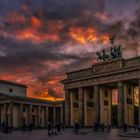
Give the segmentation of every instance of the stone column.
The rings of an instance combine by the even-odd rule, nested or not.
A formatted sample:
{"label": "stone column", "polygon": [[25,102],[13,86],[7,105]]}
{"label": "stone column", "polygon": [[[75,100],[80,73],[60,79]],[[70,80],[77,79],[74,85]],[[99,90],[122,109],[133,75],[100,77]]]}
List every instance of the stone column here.
{"label": "stone column", "polygon": [[79,88],[78,90],[79,98],[79,103],[78,107],[79,111],[79,121],[80,125],[82,125],[83,127],[84,123],[84,106],[83,101],[84,103],[83,96],[83,88]]}
{"label": "stone column", "polygon": [[138,121],[140,126],[140,80],[139,78],[138,83],[139,94],[138,99],[139,99],[138,108],[138,116],[139,120]]}
{"label": "stone column", "polygon": [[84,96],[83,94],[84,98],[83,96],[84,104],[84,126],[87,126],[87,108],[86,110],[87,106],[87,98],[86,100],[87,95],[86,88],[84,90]]}
{"label": "stone column", "polygon": [[6,110],[7,106],[5,102],[4,107],[4,121],[7,121],[7,108]]}
{"label": "stone column", "polygon": [[2,114],[1,109],[1,103],[0,105],[0,124],[2,123],[1,116],[1,112]]}
{"label": "stone column", "polygon": [[56,107],[53,107],[53,123],[55,126],[56,122]]}
{"label": "stone column", "polygon": [[9,126],[12,127],[13,125],[13,103],[10,103],[9,110],[9,118],[10,116],[9,121]]}
{"label": "stone column", "polygon": [[118,126],[121,127],[123,126],[124,122],[124,110],[125,112],[124,107],[124,83],[123,82],[119,82],[118,85]]}
{"label": "stone column", "polygon": [[39,105],[38,107],[38,112],[37,117],[38,123],[38,127],[41,127],[40,122],[40,111],[41,107]]}
{"label": "stone column", "polygon": [[28,126],[31,122],[32,124],[32,105],[29,105],[29,121]]}
{"label": "stone column", "polygon": [[60,118],[61,116],[60,120],[61,118],[61,124],[62,124],[64,119],[63,118],[63,106],[60,107],[61,113]]}
{"label": "stone column", "polygon": [[94,104],[95,116],[95,120],[96,122],[100,122],[100,94],[99,85],[95,85],[94,88]]}
{"label": "stone column", "polygon": [[65,103],[64,107],[65,119],[65,125],[68,126],[70,125],[70,98],[69,94],[70,96],[69,92],[70,94],[69,90],[65,90]]}
{"label": "stone column", "polygon": [[46,113],[45,117],[46,123],[46,128],[48,125],[48,107],[46,107],[46,110],[45,115]]}
{"label": "stone column", "polygon": [[25,122],[23,122],[23,104],[20,104],[20,127],[23,127],[23,123],[25,123],[26,126],[26,122],[24,119]]}
{"label": "stone column", "polygon": [[70,108],[70,126],[73,126],[73,103],[72,92],[71,90],[69,94],[70,102],[69,106]]}

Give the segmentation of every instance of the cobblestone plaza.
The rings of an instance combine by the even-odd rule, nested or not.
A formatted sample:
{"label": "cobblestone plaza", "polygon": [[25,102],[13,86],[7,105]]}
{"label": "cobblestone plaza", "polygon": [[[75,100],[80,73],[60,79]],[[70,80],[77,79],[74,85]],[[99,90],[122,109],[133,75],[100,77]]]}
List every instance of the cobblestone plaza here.
{"label": "cobblestone plaza", "polygon": [[[75,135],[72,131],[72,129],[67,129],[59,134],[58,135],[50,136],[47,135],[47,130],[45,129],[43,130],[34,130],[33,132],[25,133],[24,133],[20,131],[13,131],[12,134],[8,134],[0,133],[0,139],[3,140],[26,140],[44,140],[48,139],[53,140],[66,140],[64,139],[71,140],[78,140],[76,139],[85,140],[117,140],[138,140],[138,138],[126,137],[121,137],[118,135],[123,134],[123,130],[117,129],[112,129],[110,133],[106,132],[93,132],[92,129],[87,129],[81,130],[81,132],[85,132],[88,134],[81,134]],[[140,132],[138,135],[134,134],[134,136],[140,137]],[[133,130],[129,130],[128,132],[133,132]]]}

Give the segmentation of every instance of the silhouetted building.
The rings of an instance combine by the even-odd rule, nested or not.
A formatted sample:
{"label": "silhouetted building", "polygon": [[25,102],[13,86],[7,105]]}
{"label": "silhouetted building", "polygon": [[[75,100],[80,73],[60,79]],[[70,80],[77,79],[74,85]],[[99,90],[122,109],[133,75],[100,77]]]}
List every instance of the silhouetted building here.
{"label": "silhouetted building", "polygon": [[[102,123],[106,125],[112,123],[111,120],[112,116],[111,115],[112,96],[113,96],[112,92],[115,88],[118,93],[118,110],[116,114],[118,121],[118,126],[123,126],[124,123],[127,123],[128,126],[134,125],[134,89],[137,88],[139,92],[140,90],[140,57],[134,57],[136,58],[126,59],[121,58],[113,60],[109,60],[104,62],[100,62],[93,65],[88,68],[79,70],[78,71],[74,71],[67,73],[67,78],[61,82],[64,84],[65,94],[65,124],[72,127],[77,120],[81,125],[88,126],[92,126],[97,122]],[[138,97],[139,103],[139,125],[140,123],[140,92],[139,93],[139,99]]]}
{"label": "silhouetted building", "polygon": [[63,106],[64,102],[62,101],[55,101],[57,102],[42,100],[40,99],[30,98],[26,96],[27,86],[25,85],[7,81],[1,80],[0,81],[0,123],[2,123],[4,121],[8,123],[8,125],[14,128],[28,127],[32,124],[33,127],[38,128],[43,128],[47,127],[48,123],[48,122],[55,123],[60,122],[58,123],[63,123],[64,118],[63,111]]}

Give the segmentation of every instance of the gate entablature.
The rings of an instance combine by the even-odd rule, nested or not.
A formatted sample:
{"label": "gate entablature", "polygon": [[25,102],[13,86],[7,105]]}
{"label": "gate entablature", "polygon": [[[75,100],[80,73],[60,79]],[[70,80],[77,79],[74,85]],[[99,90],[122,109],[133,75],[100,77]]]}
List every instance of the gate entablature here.
{"label": "gate entablature", "polygon": [[[70,82],[79,80],[84,79],[97,77],[101,77],[105,75],[111,75],[115,73],[120,73],[119,76],[122,72],[127,74],[123,74],[126,75],[130,73],[130,71],[133,71],[134,74],[136,69],[138,69],[136,70],[140,69],[140,57],[134,57],[136,58],[126,59],[118,59],[106,62],[103,62],[95,64],[90,67],[89,68],[80,70],[67,73],[67,79],[63,80],[62,83],[68,83]],[[132,76],[130,75],[129,75],[130,77]]]}

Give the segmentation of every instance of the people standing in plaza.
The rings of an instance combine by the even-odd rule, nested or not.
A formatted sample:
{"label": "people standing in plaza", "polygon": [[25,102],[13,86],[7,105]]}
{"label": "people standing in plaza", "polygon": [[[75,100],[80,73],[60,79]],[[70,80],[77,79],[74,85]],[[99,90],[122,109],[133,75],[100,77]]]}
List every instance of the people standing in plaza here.
{"label": "people standing in plaza", "polygon": [[6,122],[4,120],[1,125],[2,131],[5,133]]}
{"label": "people standing in plaza", "polygon": [[128,124],[124,123],[123,128],[124,128],[124,132],[127,132],[127,125]]}
{"label": "people standing in plaza", "polygon": [[61,129],[61,125],[62,124],[58,123],[56,125],[57,132],[60,133]]}
{"label": "people standing in plaza", "polygon": [[33,124],[31,122],[29,125],[29,132],[32,132]]}
{"label": "people standing in plaza", "polygon": [[48,122],[48,136],[52,135],[52,126],[50,122]]}
{"label": "people standing in plaza", "polygon": [[79,125],[78,121],[76,121],[74,127],[75,134],[78,134],[79,129]]}
{"label": "people standing in plaza", "polygon": [[107,132],[110,132],[111,130],[111,125],[109,124],[105,127],[107,128]]}
{"label": "people standing in plaza", "polygon": [[98,125],[97,127],[97,122],[95,122],[93,128],[96,133],[97,131],[98,127],[97,129]]}
{"label": "people standing in plaza", "polygon": [[57,135],[57,124],[54,123],[53,128],[53,134],[56,135]]}
{"label": "people standing in plaza", "polygon": [[105,126],[102,122],[101,127],[101,131],[104,132]]}

